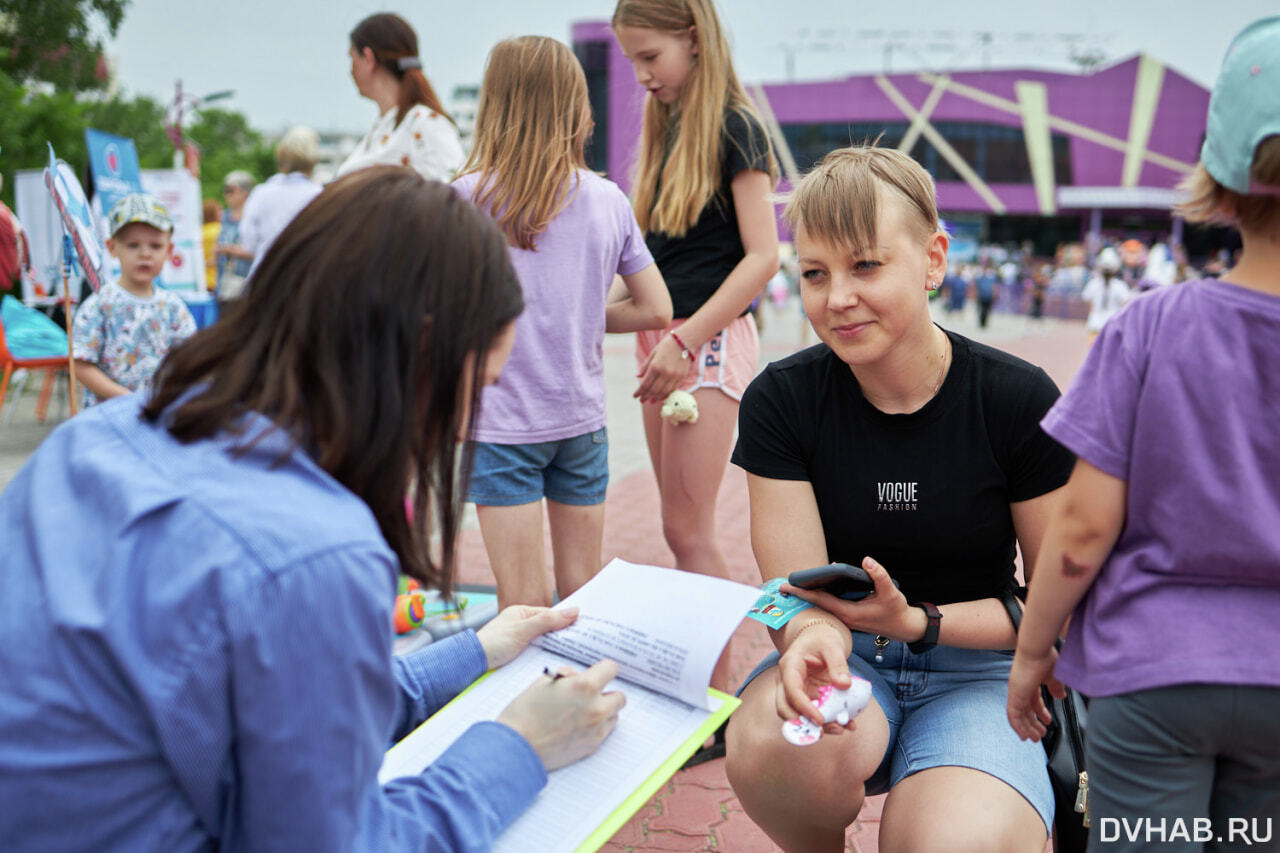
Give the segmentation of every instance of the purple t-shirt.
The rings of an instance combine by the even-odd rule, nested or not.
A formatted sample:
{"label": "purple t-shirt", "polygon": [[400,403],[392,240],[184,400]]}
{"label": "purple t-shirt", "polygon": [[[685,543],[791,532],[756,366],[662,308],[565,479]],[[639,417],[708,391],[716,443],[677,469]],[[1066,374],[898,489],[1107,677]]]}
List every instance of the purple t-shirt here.
{"label": "purple t-shirt", "polygon": [[[509,247],[509,254],[524,293],[525,309],[518,319],[514,348],[497,384],[484,389],[475,440],[503,444],[524,444],[558,440],[598,430],[606,424],[602,345],[605,333],[606,296],[615,274],[630,275],[654,263],[627,199],[615,184],[587,170],[579,170],[576,195],[535,240],[535,251]],[[470,199],[480,176],[473,173],[457,179],[453,185],[459,196]]]}
{"label": "purple t-shirt", "polygon": [[1074,614],[1056,675],[1088,696],[1106,696],[1176,684],[1213,683],[1280,686],[1280,544],[1280,298],[1212,279],[1163,288],[1136,298],[1103,328],[1074,383],[1041,423],[1045,431],[1095,467],[1127,482],[1126,521],[1113,551]]}

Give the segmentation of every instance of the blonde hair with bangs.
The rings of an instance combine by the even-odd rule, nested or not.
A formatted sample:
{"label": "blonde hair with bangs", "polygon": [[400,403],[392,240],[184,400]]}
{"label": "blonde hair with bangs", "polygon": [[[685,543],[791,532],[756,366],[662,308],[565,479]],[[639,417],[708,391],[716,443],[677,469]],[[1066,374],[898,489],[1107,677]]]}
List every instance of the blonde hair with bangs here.
{"label": "blonde hair with bangs", "polygon": [[[633,205],[641,230],[660,231],[679,238],[696,223],[702,211],[719,190],[722,172],[721,143],[726,109],[732,109],[760,124],[759,116],[735,73],[727,41],[711,0],[619,0],[612,19],[612,28],[629,27],[683,35],[692,27],[698,52],[678,108],[646,94],[642,131],[634,178]],[[776,179],[778,171],[771,147],[768,151],[770,177]],[[674,129],[674,139],[667,143]]]}
{"label": "blonde hair with bangs", "polygon": [[908,155],[897,150],[865,145],[832,150],[800,181],[788,200],[783,217],[794,234],[802,224],[809,237],[849,250],[854,255],[866,253],[876,245],[878,206],[882,191],[894,194],[904,202],[911,225],[924,241],[940,229],[933,180],[927,171]]}
{"label": "blonde hair with bangs", "polygon": [[535,250],[535,239],[577,194],[576,170],[585,168],[584,147],[593,126],[584,71],[571,50],[561,42],[541,36],[527,36],[501,41],[490,52],[480,93],[473,151],[460,174],[479,173],[471,200],[489,211],[510,243],[522,249]]}
{"label": "blonde hair with bangs", "polygon": [[[1234,226],[1252,232],[1256,232],[1280,227],[1280,195],[1242,195],[1218,183],[1201,162],[1177,187],[1188,196],[1173,208],[1189,222],[1198,223],[1211,222]],[[1280,188],[1280,134],[1264,138],[1256,148],[1250,174],[1253,183]]]}

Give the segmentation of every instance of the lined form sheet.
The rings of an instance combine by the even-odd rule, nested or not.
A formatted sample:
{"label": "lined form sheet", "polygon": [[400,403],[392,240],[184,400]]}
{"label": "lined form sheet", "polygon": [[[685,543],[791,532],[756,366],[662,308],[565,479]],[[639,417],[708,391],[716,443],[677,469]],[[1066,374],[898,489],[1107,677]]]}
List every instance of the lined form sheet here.
{"label": "lined form sheet", "polygon": [[[616,678],[606,689],[623,691],[627,701],[614,731],[594,755],[549,774],[548,784],[531,806],[498,840],[493,849],[499,853],[526,853],[530,850],[571,853],[696,730],[710,712]],[[512,662],[495,671],[417,729],[387,753],[378,777],[381,785],[396,777],[418,774],[475,722],[495,719],[512,699],[542,675],[543,666],[554,670],[572,661],[532,646]]]}
{"label": "lined form sheet", "polygon": [[707,735],[739,704],[734,698],[710,694],[707,687],[716,659],[758,595],[756,588],[718,578],[614,560],[557,607],[578,606],[578,621],[565,629],[539,637],[518,658],[488,674],[386,753],[379,775],[380,784],[401,776],[418,775],[475,722],[492,720],[548,669],[570,665],[580,670],[606,657],[619,663],[619,676],[605,690],[622,692],[627,700],[615,729],[594,755],[549,774],[548,785],[527,811],[500,836],[494,851],[574,851],[589,839],[591,850],[654,790],[653,786],[677,771],[680,747]]}

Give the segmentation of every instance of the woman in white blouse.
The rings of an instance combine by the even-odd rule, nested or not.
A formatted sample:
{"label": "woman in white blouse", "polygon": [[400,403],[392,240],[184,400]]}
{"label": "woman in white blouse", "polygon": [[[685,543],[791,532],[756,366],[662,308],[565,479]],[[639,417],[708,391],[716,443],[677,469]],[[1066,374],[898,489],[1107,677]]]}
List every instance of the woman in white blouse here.
{"label": "woman in white blouse", "polygon": [[1095,274],[1086,285],[1081,294],[1083,300],[1090,303],[1091,308],[1086,321],[1086,328],[1090,334],[1091,340],[1098,335],[1104,324],[1122,308],[1131,297],[1131,290],[1122,275],[1123,263],[1119,254],[1114,248],[1106,247],[1099,252],[1094,264]]}
{"label": "woman in white blouse", "polygon": [[422,70],[416,34],[406,21],[396,15],[383,12],[364,18],[350,34],[351,75],[361,95],[377,103],[381,115],[369,133],[337,170],[337,177],[373,165],[409,165],[428,179],[449,181],[465,159],[456,126],[443,107]]}

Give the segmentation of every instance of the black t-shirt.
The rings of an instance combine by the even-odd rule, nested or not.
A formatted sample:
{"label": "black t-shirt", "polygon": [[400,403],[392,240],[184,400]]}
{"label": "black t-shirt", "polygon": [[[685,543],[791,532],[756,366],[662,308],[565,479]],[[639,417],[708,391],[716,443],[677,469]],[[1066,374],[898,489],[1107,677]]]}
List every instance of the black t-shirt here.
{"label": "black t-shirt", "polygon": [[740,172],[750,170],[769,171],[769,143],[763,127],[757,120],[734,109],[727,109],[725,115],[721,144],[721,180],[717,192],[702,210],[696,223],[681,237],[673,237],[663,232],[649,231],[646,235],[646,244],[665,280],[672,297],[675,318],[687,318],[699,309],[714,293],[745,255],[731,190],[732,179]]}
{"label": "black t-shirt", "polygon": [[1041,430],[1038,423],[1060,394],[1044,370],[1006,353],[948,332],[953,348],[953,363],[936,397],[915,413],[890,415],[877,410],[863,396],[852,371],[823,343],[768,366],[748,387],[740,404],[738,443],[731,460],[753,474],[772,479],[809,481],[814,488],[830,560],[858,565],[869,555],[884,565],[909,600],[939,604],[993,597],[1012,585],[1016,541],[1009,503],[1035,498],[1066,483],[1075,457]]}

